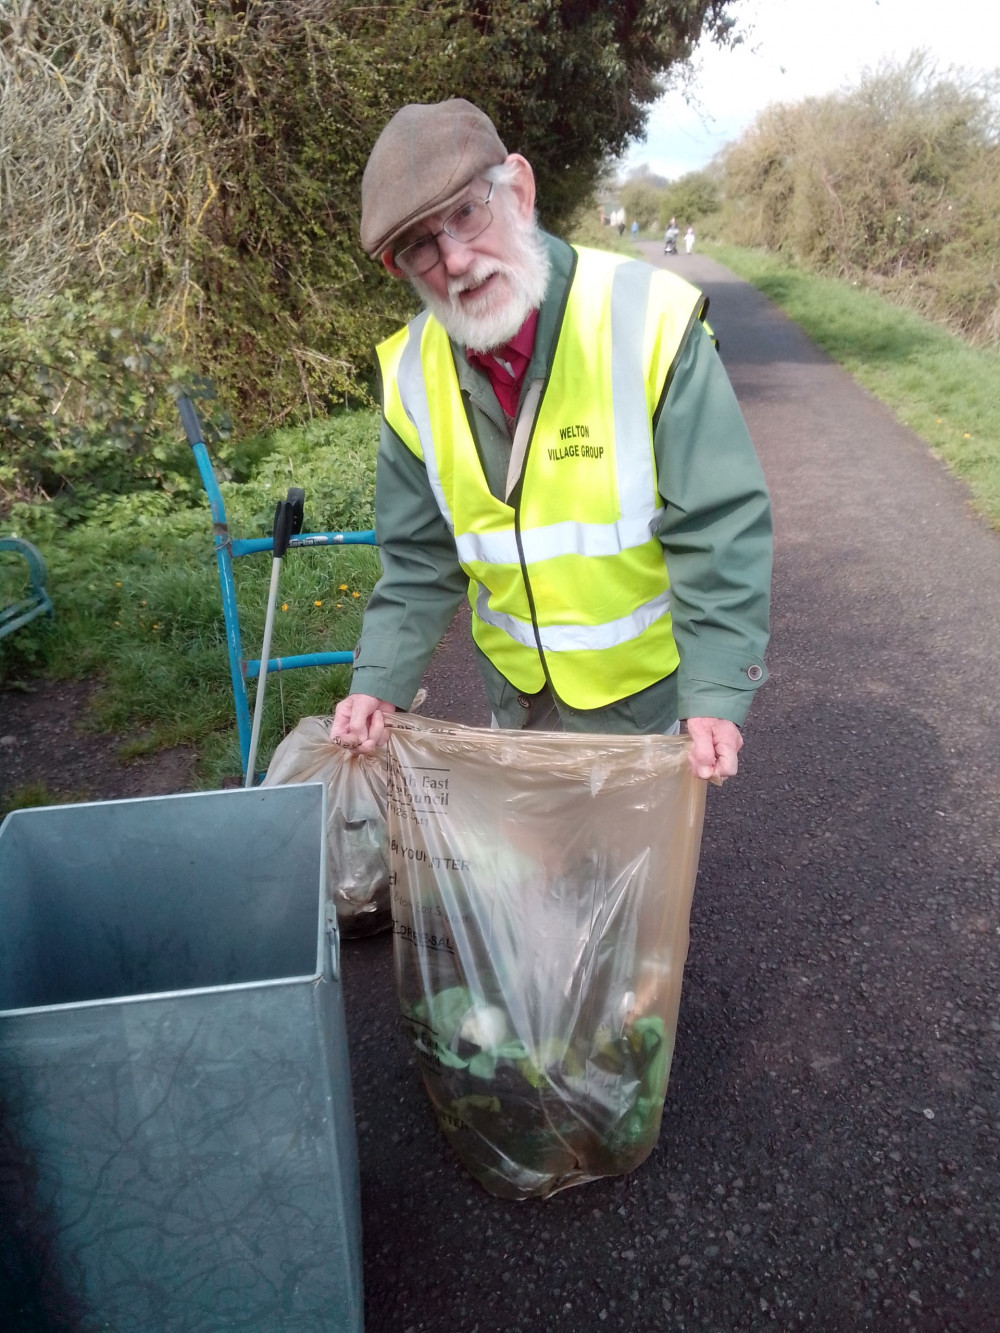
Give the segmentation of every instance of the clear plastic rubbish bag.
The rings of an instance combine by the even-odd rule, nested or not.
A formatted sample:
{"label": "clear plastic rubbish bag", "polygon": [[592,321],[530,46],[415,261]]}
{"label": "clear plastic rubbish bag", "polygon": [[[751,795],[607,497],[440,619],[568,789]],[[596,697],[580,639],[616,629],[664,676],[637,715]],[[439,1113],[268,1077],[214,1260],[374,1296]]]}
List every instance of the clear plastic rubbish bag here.
{"label": "clear plastic rubbish bag", "polygon": [[328,895],[335,905],[340,933],[346,938],[368,935],[390,928],[391,916],[386,812],[387,808],[386,751],[384,747],[370,754],[358,754],[329,740],[331,718],[309,717],[302,719],[276,748],[262,785],[269,786],[322,780],[327,790]]}
{"label": "clear plastic rubbish bag", "polygon": [[490,1192],[509,1199],[539,1196],[638,1166],[656,1145],[673,1051],[707,787],[690,771],[688,737],[589,735],[462,728],[419,718],[388,718],[388,806],[395,970],[403,1019],[439,1123],[465,1168]]}

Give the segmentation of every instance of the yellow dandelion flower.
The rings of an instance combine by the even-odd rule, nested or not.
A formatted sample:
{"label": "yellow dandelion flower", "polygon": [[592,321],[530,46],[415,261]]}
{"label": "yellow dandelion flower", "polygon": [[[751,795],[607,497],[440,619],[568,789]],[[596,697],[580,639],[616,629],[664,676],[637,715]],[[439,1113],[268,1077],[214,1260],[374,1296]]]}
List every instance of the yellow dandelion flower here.
{"label": "yellow dandelion flower", "polygon": [[345,584],[341,584],[343,585],[339,585],[338,590],[339,591],[343,592],[348,590],[348,586]]}
{"label": "yellow dandelion flower", "polygon": [[324,601],[320,600],[314,600],[314,606],[318,607],[322,607]]}
{"label": "yellow dandelion flower", "polygon": [[121,581],[116,581],[114,586],[119,587],[123,586],[122,585]]}
{"label": "yellow dandelion flower", "polygon": [[154,623],[152,627],[154,631],[160,629],[160,625],[158,623]]}
{"label": "yellow dandelion flower", "polygon": [[287,612],[289,608],[288,602],[282,603],[281,608],[280,608],[282,612]]}
{"label": "yellow dandelion flower", "polygon": [[354,591],[351,596],[355,599],[359,599],[361,595],[358,591]]}
{"label": "yellow dandelion flower", "polygon": [[342,603],[338,603],[336,604],[335,605],[335,609],[342,609]]}
{"label": "yellow dandelion flower", "polygon": [[970,433],[967,432],[963,434],[963,438],[966,439],[970,439],[971,437]]}

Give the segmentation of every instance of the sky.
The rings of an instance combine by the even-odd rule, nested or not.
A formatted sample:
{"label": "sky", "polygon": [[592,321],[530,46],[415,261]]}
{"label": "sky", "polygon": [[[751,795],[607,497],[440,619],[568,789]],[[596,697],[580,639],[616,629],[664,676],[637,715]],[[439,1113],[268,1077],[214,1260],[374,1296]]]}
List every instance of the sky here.
{"label": "sky", "polygon": [[704,167],[723,145],[738,138],[763,108],[776,102],[798,102],[811,95],[823,95],[856,86],[866,69],[875,70],[883,60],[904,61],[915,49],[925,49],[941,69],[957,66],[973,72],[1000,66],[1000,2],[994,0],[772,0],[737,0],[730,11],[747,38],[736,50],[722,51],[706,42],[695,55],[693,91],[699,107],[688,106],[680,92],[669,93],[650,110],[646,139],[629,150],[622,162],[626,173],[644,164],[669,180]]}

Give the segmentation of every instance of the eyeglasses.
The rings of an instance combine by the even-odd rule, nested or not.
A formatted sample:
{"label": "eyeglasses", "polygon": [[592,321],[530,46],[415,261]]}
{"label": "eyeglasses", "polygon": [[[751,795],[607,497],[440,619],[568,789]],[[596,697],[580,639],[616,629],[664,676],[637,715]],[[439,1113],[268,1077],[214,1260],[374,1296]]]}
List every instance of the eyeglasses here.
{"label": "eyeglasses", "polygon": [[483,233],[491,224],[493,219],[489,204],[494,186],[491,182],[485,201],[471,200],[462,205],[450,214],[439,231],[422,236],[394,254],[394,264],[409,276],[419,276],[431,269],[440,260],[440,251],[437,238],[442,234],[463,243],[468,243]]}

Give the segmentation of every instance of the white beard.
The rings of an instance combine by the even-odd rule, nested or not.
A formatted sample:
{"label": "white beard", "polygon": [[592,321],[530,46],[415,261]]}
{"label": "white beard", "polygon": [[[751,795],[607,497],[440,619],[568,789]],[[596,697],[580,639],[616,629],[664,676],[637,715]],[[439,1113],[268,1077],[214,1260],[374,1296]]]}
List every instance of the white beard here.
{"label": "white beard", "polygon": [[[506,343],[517,333],[530,313],[540,305],[548,285],[551,264],[539,229],[534,221],[524,222],[511,212],[506,219],[516,257],[511,263],[488,257],[477,259],[469,271],[460,277],[448,280],[448,298],[438,297],[421,278],[413,277],[411,281],[420,298],[453,340],[474,351],[485,352]],[[493,275],[500,275],[500,281],[481,296],[460,303],[460,293],[477,287]]]}

